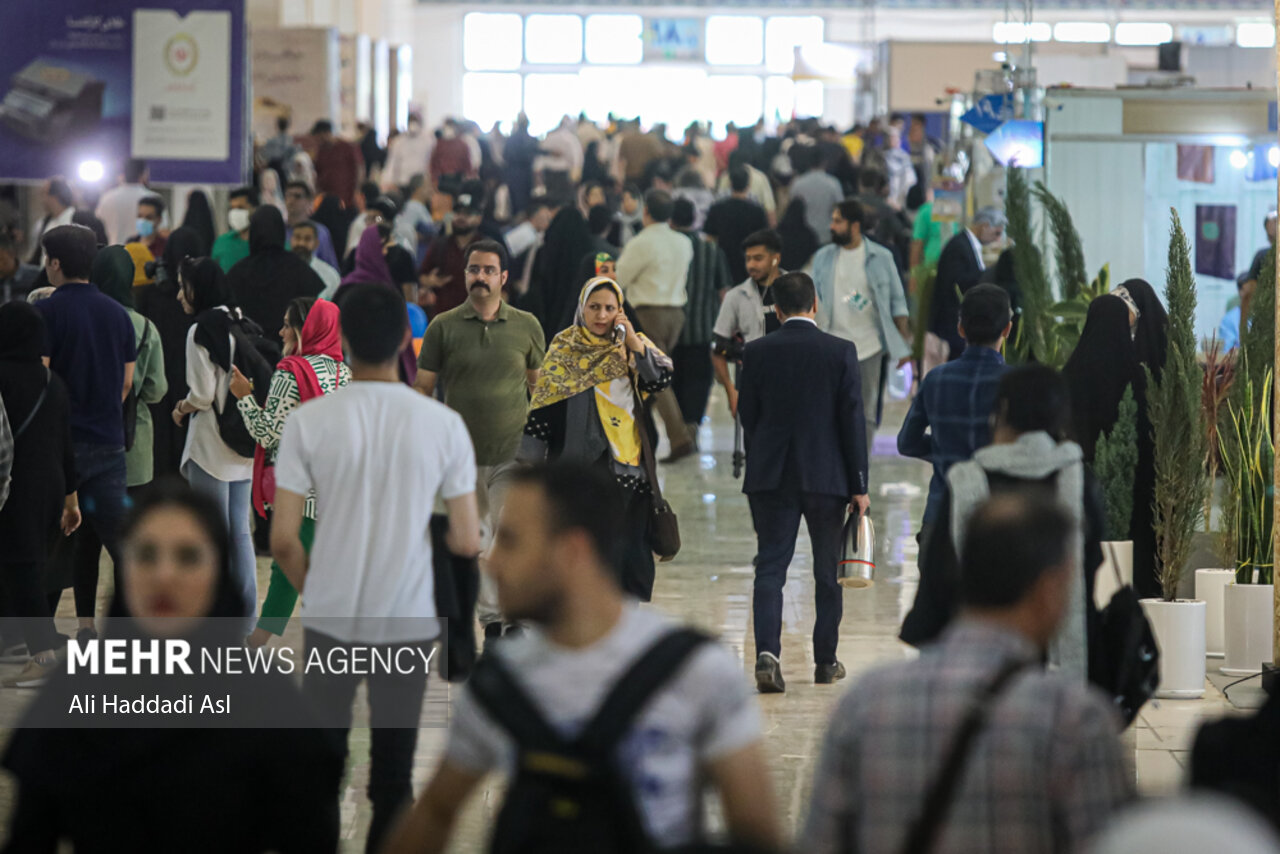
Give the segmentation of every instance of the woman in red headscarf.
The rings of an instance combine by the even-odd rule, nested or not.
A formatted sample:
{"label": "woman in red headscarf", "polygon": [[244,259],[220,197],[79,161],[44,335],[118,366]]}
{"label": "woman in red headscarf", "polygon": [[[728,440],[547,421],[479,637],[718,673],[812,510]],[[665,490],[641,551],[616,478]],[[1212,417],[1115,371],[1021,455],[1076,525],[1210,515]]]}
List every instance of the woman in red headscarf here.
{"label": "woman in red headscarf", "polygon": [[[338,307],[325,299],[297,298],[288,305],[281,330],[285,355],[272,378],[267,401],[259,407],[254,396],[251,382],[235,368],[230,388],[249,433],[258,444],[255,454],[253,480],[253,505],[259,516],[266,518],[275,490],[273,466],[287,416],[301,404],[315,397],[330,393],[350,382],[351,372],[343,362]],[[273,560],[269,589],[258,625],[246,642],[252,647],[262,646],[273,635],[282,635],[299,595]],[[301,533],[302,541],[308,550],[315,536],[315,496],[307,496]]]}

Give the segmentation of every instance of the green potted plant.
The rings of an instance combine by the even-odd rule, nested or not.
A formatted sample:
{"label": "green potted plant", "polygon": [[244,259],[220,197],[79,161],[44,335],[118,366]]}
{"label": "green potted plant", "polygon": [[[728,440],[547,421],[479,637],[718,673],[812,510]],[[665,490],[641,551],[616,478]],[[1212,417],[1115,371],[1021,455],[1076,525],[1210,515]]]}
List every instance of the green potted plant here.
{"label": "green potted plant", "polygon": [[1161,679],[1157,697],[1192,698],[1203,696],[1204,687],[1206,610],[1204,601],[1177,599],[1178,590],[1190,554],[1192,539],[1203,513],[1203,500],[1207,477],[1204,465],[1207,444],[1201,400],[1202,372],[1197,360],[1194,324],[1196,293],[1187,240],[1176,211],[1173,209],[1165,293],[1169,319],[1167,359],[1159,380],[1148,370],[1148,411],[1154,443],[1155,490],[1153,503],[1157,569],[1162,592],[1161,598],[1142,600],[1161,651]]}
{"label": "green potted plant", "polygon": [[1137,457],[1137,406],[1131,385],[1126,390],[1118,409],[1117,419],[1110,432],[1101,434],[1096,444],[1093,470],[1102,490],[1106,514],[1106,530],[1104,534],[1103,555],[1108,564],[1114,563],[1114,572],[1108,565],[1098,569],[1095,580],[1095,603],[1103,608],[1117,589],[1116,575],[1127,583],[1132,583],[1133,543],[1130,533]]}
{"label": "green potted plant", "polygon": [[1232,513],[1219,513],[1219,530],[1216,534],[1211,530],[1212,510],[1219,474],[1222,470],[1222,453],[1223,433],[1229,422],[1228,397],[1233,390],[1237,372],[1236,351],[1224,352],[1221,342],[1215,337],[1203,343],[1203,375],[1201,404],[1205,420],[1207,447],[1206,457],[1207,483],[1204,499],[1204,531],[1212,535],[1219,561],[1216,568],[1195,569],[1195,598],[1206,602],[1206,655],[1211,658],[1221,658],[1224,654],[1224,605],[1225,587],[1235,580],[1235,539],[1231,529]]}

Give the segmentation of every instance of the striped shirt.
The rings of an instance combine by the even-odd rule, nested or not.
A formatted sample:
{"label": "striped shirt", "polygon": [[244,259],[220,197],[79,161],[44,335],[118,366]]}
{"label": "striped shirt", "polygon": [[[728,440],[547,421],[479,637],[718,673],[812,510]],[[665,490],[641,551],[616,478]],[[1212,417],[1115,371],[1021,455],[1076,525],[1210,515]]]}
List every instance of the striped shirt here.
{"label": "striped shirt", "polygon": [[[266,451],[268,462],[274,464],[287,417],[300,405],[300,394],[296,379],[291,371],[278,370],[273,374],[267,400],[261,407],[252,394],[238,400],[237,405],[250,436]],[[322,355],[309,355],[304,357],[316,373],[323,394],[327,395],[350,382],[352,373],[346,364]],[[315,495],[313,491],[308,493],[304,513],[305,518],[315,519]]]}
{"label": "striped shirt", "polygon": [[712,332],[720,307],[720,294],[733,285],[727,261],[722,248],[696,234],[687,234],[693,245],[693,258],[690,264],[686,286],[687,300],[685,307],[685,322],[678,342],[680,346],[708,346],[712,340]]}
{"label": "striped shirt", "polygon": [[967,346],[959,359],[932,369],[924,378],[907,416],[900,429],[897,441],[899,454],[932,462],[934,468],[924,520],[932,521],[946,492],[946,474],[953,464],[970,459],[974,452],[990,443],[990,420],[999,383],[1007,368],[1002,355],[989,347]]}
{"label": "striped shirt", "polygon": [[839,701],[821,749],[810,812],[798,850],[811,854],[900,851],[970,707],[1008,662],[1020,659],[1028,664],[994,699],[985,725],[974,741],[933,852],[937,854],[974,854],[997,851],[1043,854],[1078,851],[1133,794],[1132,774],[1127,772],[1118,736],[1119,723],[1103,695],[1037,666],[1038,652],[1027,638],[990,623],[962,619],[914,662],[878,669],[861,678]]}

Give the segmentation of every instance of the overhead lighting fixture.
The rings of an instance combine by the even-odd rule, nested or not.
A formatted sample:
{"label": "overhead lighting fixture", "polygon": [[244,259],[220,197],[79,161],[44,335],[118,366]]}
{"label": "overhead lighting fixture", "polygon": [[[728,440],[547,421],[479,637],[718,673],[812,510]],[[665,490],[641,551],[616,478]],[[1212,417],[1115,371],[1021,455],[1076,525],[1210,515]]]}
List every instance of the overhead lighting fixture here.
{"label": "overhead lighting fixture", "polygon": [[1280,148],[1274,145],[1269,148],[1268,155],[1269,164],[1274,168],[1280,167]]}
{"label": "overhead lighting fixture", "polygon": [[1236,28],[1236,42],[1239,47],[1246,48],[1270,48],[1275,46],[1275,26],[1272,22],[1257,21],[1239,23]]}
{"label": "overhead lighting fixture", "polygon": [[78,169],[78,175],[81,181],[91,184],[101,181],[104,175],[104,164],[99,160],[90,159],[80,162]]}
{"label": "overhead lighting fixture", "polygon": [[1052,28],[1048,23],[1038,22],[1027,23],[1015,22],[998,22],[993,25],[993,41],[1000,44],[1010,44],[1023,43],[1028,41],[1037,42],[1049,41],[1052,36]]}
{"label": "overhead lighting fixture", "polygon": [[1248,156],[1246,152],[1240,149],[1236,149],[1230,152],[1229,158],[1229,162],[1232,167],[1239,170],[1244,169],[1248,163]]}
{"label": "overhead lighting fixture", "polygon": [[1168,23],[1142,22],[1123,22],[1115,25],[1114,39],[1116,44],[1124,46],[1155,46],[1173,41],[1173,26]]}
{"label": "overhead lighting fixture", "polygon": [[1074,43],[1108,43],[1111,39],[1111,29],[1109,24],[1102,22],[1062,22],[1055,25],[1053,29],[1054,41]]}

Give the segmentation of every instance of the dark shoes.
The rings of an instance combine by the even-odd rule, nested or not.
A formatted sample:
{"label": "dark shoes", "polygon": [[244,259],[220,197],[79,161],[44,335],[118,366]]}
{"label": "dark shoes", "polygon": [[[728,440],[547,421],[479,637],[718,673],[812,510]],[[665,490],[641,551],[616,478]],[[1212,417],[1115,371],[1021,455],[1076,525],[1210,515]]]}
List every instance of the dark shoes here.
{"label": "dark shoes", "polygon": [[844,665],[837,661],[831,664],[816,664],[814,678],[816,684],[830,684],[834,682],[845,678],[847,674]]}
{"label": "dark shoes", "polygon": [[771,653],[763,652],[758,655],[755,667],[755,674],[758,691],[762,693],[785,693],[785,683],[781,671],[779,659]]}

